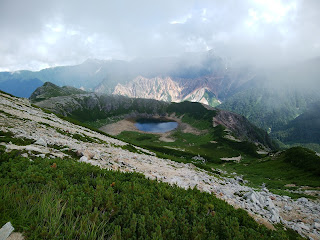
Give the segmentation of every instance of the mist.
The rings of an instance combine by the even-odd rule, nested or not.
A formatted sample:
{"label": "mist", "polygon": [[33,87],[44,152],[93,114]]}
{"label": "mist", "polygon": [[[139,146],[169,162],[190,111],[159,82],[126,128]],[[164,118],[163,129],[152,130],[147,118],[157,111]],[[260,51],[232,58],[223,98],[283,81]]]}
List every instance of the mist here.
{"label": "mist", "polygon": [[22,69],[33,70],[38,70],[49,67],[78,64],[89,58],[133,60],[138,58],[150,58],[179,56],[189,52],[201,52],[212,50],[218,56],[236,63],[251,64],[261,68],[271,68],[298,63],[320,56],[320,32],[317,25],[320,20],[320,1],[312,0],[277,1],[273,0],[259,1],[255,0],[199,1],[172,1],[168,0],[160,1],[104,1],[100,0],[88,1],[48,1],[33,0],[23,3],[17,0],[1,0],[0,5],[0,27],[2,31],[0,38],[0,71],[13,71]]}

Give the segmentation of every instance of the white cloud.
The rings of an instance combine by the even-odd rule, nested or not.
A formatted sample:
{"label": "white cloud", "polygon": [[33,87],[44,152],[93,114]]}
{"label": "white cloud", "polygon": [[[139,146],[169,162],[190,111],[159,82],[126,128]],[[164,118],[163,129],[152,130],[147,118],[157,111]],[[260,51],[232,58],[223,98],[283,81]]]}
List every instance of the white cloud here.
{"label": "white cloud", "polygon": [[169,23],[172,24],[183,24],[187,22],[188,20],[192,18],[192,13],[191,15],[190,13],[186,15],[179,18],[175,20],[170,21]]}
{"label": "white cloud", "polygon": [[262,63],[267,62],[285,61],[288,59],[313,57],[319,55],[320,33],[318,29],[320,1],[316,0],[245,0],[241,1],[235,0],[205,0],[201,1],[191,0],[175,0],[151,1],[143,0],[131,1],[127,0],[113,1],[94,0],[90,2],[81,0],[60,0],[52,1],[30,0],[24,5],[18,0],[1,0],[0,5],[0,28],[2,32],[0,36],[0,69],[15,70],[23,68],[36,69],[48,66],[80,63],[89,57],[107,59],[112,58],[130,59],[136,57],[154,57],[180,54],[186,51],[201,51],[212,48],[221,54],[235,58],[251,60]]}

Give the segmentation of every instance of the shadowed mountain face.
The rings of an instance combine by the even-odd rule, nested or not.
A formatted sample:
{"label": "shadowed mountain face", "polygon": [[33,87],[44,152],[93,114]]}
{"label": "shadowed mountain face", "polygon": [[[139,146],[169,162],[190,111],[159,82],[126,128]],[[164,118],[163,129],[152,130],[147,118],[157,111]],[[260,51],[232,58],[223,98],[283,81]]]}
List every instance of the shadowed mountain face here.
{"label": "shadowed mountain face", "polygon": [[272,135],[284,142],[293,143],[311,144],[314,143],[320,144],[320,102],[315,102],[317,103],[310,104],[305,112],[281,128]]}
{"label": "shadowed mountain face", "polygon": [[315,91],[310,90],[306,92],[295,90],[297,89],[289,88],[253,88],[240,92],[229,98],[219,106],[219,108],[235,112],[244,116],[258,126],[271,132],[275,131],[288,123],[304,112],[310,104],[320,99],[319,94]]}

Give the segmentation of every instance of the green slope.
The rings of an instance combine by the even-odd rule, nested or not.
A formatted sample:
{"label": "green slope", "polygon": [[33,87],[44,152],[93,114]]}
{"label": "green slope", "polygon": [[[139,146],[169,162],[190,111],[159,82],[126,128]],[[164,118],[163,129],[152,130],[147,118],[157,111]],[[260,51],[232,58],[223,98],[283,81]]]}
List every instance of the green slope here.
{"label": "green slope", "polygon": [[317,102],[311,105],[310,105],[308,109],[302,114],[275,132],[272,136],[286,143],[290,144],[294,143],[311,144],[320,144],[320,102]]}
{"label": "green slope", "polygon": [[104,170],[94,166],[70,160],[34,158],[32,162],[26,158],[20,157],[21,153],[17,151],[6,153],[1,149],[0,188],[0,224],[2,225],[8,221],[12,222],[16,229],[24,232],[28,239],[272,239],[290,239],[288,237],[301,238],[291,231],[286,232],[281,229],[274,231],[269,230],[265,227],[256,223],[244,210],[236,209],[224,202],[207,193],[202,193],[195,189],[185,190],[174,186],[145,179],[142,175],[135,173],[123,173]]}
{"label": "green slope", "polygon": [[275,130],[285,125],[304,112],[309,104],[320,98],[315,94],[310,92],[308,93],[300,92],[292,89],[260,88],[252,88],[254,89],[249,89],[236,94],[217,107],[219,108],[235,112],[244,116],[250,121],[256,125],[266,130]]}
{"label": "green slope", "polygon": [[48,99],[52,97],[65,96],[69,96],[75,94],[81,94],[86,93],[85,91],[72,87],[67,86],[61,87],[58,86],[50,82],[46,82],[40,87],[39,87],[31,94],[30,99],[31,101],[35,102],[44,100]]}

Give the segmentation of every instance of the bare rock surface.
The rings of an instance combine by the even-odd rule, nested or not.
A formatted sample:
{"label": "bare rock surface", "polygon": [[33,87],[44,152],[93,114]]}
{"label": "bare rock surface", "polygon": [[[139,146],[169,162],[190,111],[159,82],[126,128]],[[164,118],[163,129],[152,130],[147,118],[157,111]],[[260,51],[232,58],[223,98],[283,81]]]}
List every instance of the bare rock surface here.
{"label": "bare rock surface", "polygon": [[11,235],[5,240],[24,240],[25,239],[22,233],[15,232],[11,233]]}
{"label": "bare rock surface", "polygon": [[224,200],[235,207],[244,209],[259,222],[272,228],[271,224],[281,222],[287,227],[294,229],[302,235],[315,239],[320,239],[320,205],[318,200],[311,200],[302,198],[294,200],[286,196],[275,195],[265,188],[257,190],[245,185],[245,181],[241,177],[225,178],[218,175],[214,175],[196,167],[192,164],[179,163],[166,159],[158,158],[150,151],[136,147],[139,153],[135,152],[130,152],[122,148],[126,143],[88,129],[63,120],[52,114],[45,113],[40,109],[32,107],[28,101],[0,93],[0,131],[13,133],[15,137],[31,139],[35,143],[24,146],[18,146],[12,143],[0,143],[6,146],[7,151],[14,149],[26,150],[24,156],[57,157],[66,158],[70,152],[74,152],[78,157],[79,161],[88,163],[111,170],[119,170],[125,172],[141,172],[148,178],[177,185],[185,189],[196,187],[200,190],[214,194],[219,198]]}
{"label": "bare rock surface", "polygon": [[11,234],[14,229],[14,228],[10,222],[7,222],[5,225],[0,228],[0,240],[6,240],[10,234]]}
{"label": "bare rock surface", "polygon": [[211,90],[211,89],[206,86],[201,84],[197,86],[192,88],[185,83],[181,84],[174,80],[170,77],[161,77],[147,78],[142,76],[138,76],[123,86],[120,82],[114,89],[113,94],[127,96],[133,98],[143,98],[161,100],[171,102],[181,102],[187,100],[194,102],[198,102],[209,105],[208,99],[213,106],[221,103],[217,98],[213,97],[208,97],[206,93],[210,93],[215,96]]}

